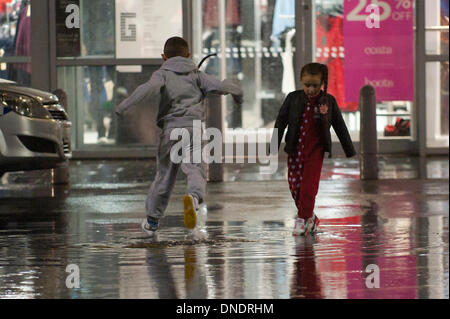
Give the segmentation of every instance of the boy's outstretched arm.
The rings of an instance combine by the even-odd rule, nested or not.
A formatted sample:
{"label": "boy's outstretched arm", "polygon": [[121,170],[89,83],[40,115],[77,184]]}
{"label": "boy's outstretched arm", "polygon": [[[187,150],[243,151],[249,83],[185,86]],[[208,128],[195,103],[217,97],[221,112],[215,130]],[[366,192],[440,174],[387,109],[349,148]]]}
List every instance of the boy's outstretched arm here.
{"label": "boy's outstretched arm", "polygon": [[205,95],[209,93],[215,94],[219,94],[223,95],[232,94],[235,102],[239,103],[243,103],[243,92],[241,88],[230,80],[226,80],[222,81],[212,76],[206,74],[202,72],[199,72],[200,83],[200,87]]}
{"label": "boy's outstretched arm", "polygon": [[149,81],[141,85],[128,97],[123,101],[122,101],[120,105],[116,107],[115,111],[116,115],[120,116],[124,114],[128,109],[140,103],[145,100],[155,98],[159,96],[161,89],[164,85],[164,79],[160,72],[156,71],[152,75]]}

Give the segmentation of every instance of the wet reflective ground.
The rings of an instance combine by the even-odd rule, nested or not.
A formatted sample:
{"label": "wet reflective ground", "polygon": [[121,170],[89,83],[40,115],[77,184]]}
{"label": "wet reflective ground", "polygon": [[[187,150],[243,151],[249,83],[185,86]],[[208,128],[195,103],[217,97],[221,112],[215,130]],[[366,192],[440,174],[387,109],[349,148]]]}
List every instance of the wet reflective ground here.
{"label": "wet reflective ground", "polygon": [[[67,186],[53,186],[48,183],[48,172],[12,173],[5,176],[0,182],[0,298],[449,298],[448,222],[449,208],[448,157],[423,160],[415,158],[383,158],[380,162],[380,181],[360,181],[358,161],[344,159],[326,160],[315,211],[321,220],[321,229],[315,238],[292,238],[295,211],[286,180],[286,167],[281,165],[278,173],[271,176],[260,174],[258,165],[229,165],[225,171],[226,182],[208,184],[208,219],[206,223],[206,237],[194,236],[184,229],[181,199],[184,194],[185,184],[181,175],[156,240],[146,239],[138,226],[144,216],[144,202],[149,185],[155,173],[155,164],[151,161],[75,161],[71,163],[71,184]],[[66,266],[76,264],[80,271],[80,288],[68,289]],[[368,288],[376,284],[373,264],[379,271],[379,288]]]}

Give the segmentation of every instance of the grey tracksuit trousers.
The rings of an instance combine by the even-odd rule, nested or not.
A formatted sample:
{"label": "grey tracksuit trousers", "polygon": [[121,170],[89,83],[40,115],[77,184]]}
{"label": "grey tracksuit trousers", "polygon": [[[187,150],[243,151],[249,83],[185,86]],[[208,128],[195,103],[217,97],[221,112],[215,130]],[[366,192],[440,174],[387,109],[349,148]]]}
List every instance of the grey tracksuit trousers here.
{"label": "grey tracksuit trousers", "polygon": [[[157,173],[155,179],[150,188],[146,202],[146,212],[148,217],[159,219],[162,217],[166,209],[173,189],[175,185],[177,174],[180,167],[187,178],[187,189],[186,193],[194,196],[201,201],[204,199],[206,190],[206,166],[203,162],[199,163],[195,163],[191,160],[185,162],[178,163],[171,158],[171,150],[176,149],[175,145],[182,139],[181,137],[177,140],[171,140],[170,135],[173,129],[164,129],[161,134],[158,147],[157,162]],[[184,154],[188,156],[192,159],[192,154],[197,151],[201,151],[201,145],[198,146],[193,143],[193,128],[185,128],[186,132],[189,136],[184,138],[183,148]],[[199,149],[194,149],[194,145]]]}

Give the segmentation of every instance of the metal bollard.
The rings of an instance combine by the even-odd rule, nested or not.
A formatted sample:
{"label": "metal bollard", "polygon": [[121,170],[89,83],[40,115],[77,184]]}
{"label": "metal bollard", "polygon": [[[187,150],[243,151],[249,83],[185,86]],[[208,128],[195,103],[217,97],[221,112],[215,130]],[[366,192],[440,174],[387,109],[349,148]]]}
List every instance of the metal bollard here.
{"label": "metal bollard", "polygon": [[[51,183],[54,184],[68,184],[70,180],[69,160],[67,160],[63,162],[58,164],[55,168],[51,169]],[[67,112],[67,95],[64,90],[60,89],[57,89],[51,93],[57,96],[60,102],[60,103],[64,108]]]}
{"label": "metal bollard", "polygon": [[377,157],[378,151],[378,145],[376,123],[376,93],[374,87],[367,85],[360,90],[360,107],[361,118],[360,141],[360,180],[374,180],[378,179],[378,161]]}

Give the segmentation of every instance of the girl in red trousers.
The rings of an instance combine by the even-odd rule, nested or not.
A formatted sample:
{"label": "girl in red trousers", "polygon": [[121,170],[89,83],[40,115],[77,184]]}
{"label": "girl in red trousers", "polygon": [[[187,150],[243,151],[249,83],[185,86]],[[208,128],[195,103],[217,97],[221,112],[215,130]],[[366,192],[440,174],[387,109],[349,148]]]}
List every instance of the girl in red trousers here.
{"label": "girl in red trousers", "polygon": [[285,152],[288,153],[288,178],[290,190],[298,210],[298,214],[293,233],[294,236],[313,234],[317,231],[319,220],[314,213],[315,200],[318,190],[325,151],[328,152],[331,159],[331,142],[330,127],[332,126],[338,137],[347,157],[357,155],[346,126],[335,98],[327,93],[328,81],[328,69],[326,65],[315,63],[309,63],[302,68],[300,76],[304,89],[289,93],[280,109],[274,129],[278,130],[278,140],[276,141],[278,150],[286,128],[287,127]]}

